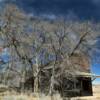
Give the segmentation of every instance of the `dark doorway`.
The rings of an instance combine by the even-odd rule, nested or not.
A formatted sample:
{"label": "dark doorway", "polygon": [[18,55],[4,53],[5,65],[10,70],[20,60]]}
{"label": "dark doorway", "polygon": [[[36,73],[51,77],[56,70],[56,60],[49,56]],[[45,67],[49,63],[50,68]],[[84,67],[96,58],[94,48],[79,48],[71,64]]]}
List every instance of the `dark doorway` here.
{"label": "dark doorway", "polygon": [[82,95],[85,96],[92,96],[93,95],[92,92],[92,87],[91,78],[83,78],[82,81]]}

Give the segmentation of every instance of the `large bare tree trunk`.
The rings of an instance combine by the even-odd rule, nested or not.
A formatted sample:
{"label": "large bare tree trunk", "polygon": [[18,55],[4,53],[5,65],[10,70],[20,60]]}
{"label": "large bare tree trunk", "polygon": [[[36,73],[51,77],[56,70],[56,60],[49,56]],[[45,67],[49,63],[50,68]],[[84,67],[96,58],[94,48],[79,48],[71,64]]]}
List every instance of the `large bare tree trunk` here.
{"label": "large bare tree trunk", "polygon": [[36,66],[35,67],[34,78],[35,76],[34,81],[34,93],[38,93],[39,91],[39,85],[38,87],[39,81],[38,75],[39,71],[39,66],[38,59],[39,61],[38,56],[38,54],[36,52],[36,65],[35,63]]}
{"label": "large bare tree trunk", "polygon": [[51,96],[52,97],[54,93],[54,84],[55,78],[54,80],[55,72],[55,65],[54,65],[52,70],[52,74],[50,84],[50,88],[49,93]]}
{"label": "large bare tree trunk", "polygon": [[34,93],[38,93],[39,92],[38,85],[38,78],[37,76],[34,80]]}
{"label": "large bare tree trunk", "polygon": [[53,79],[54,81],[54,76],[52,74],[51,79],[50,88],[49,93],[52,97],[54,90],[54,86]]}

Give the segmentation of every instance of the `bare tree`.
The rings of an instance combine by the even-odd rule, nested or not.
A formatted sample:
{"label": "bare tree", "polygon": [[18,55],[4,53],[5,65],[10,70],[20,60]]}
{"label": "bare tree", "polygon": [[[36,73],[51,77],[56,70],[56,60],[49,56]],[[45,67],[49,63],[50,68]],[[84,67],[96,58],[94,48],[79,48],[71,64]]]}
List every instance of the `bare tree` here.
{"label": "bare tree", "polygon": [[[13,5],[9,6],[8,5],[6,9],[5,7],[4,13],[1,18],[2,22],[3,20],[3,24],[1,27],[0,34],[3,39],[4,42],[3,47],[5,48],[9,48],[12,59],[10,62],[11,63],[9,69],[15,71],[15,69],[16,63],[21,62],[22,66],[22,68],[20,72],[16,71],[16,73],[21,75],[21,81],[25,82],[28,78],[33,77],[34,79],[33,85],[34,90],[33,90],[35,93],[40,92],[40,86],[42,78],[47,77],[49,82],[49,91],[50,95],[53,95],[55,91],[55,85],[58,86],[62,87],[63,82],[63,78],[65,78],[68,80],[74,81],[76,80],[75,75],[76,75],[76,71],[80,71],[80,66],[75,66],[80,64],[77,60],[77,64],[76,65],[73,61],[73,56],[74,58],[75,54],[80,55],[81,53],[87,55],[85,55],[88,59],[86,60],[90,60],[91,52],[94,49],[92,48],[96,41],[96,37],[100,34],[93,28],[95,24],[88,22],[68,22],[64,20],[56,21],[54,21],[51,25],[50,21],[46,21],[38,19],[32,20],[26,15]],[[42,52],[45,52],[45,54],[41,56],[44,58],[42,61],[40,55],[44,53]],[[25,87],[23,85],[23,91]],[[48,58],[52,55],[50,59]],[[44,76],[41,74],[45,74]],[[30,73],[31,75],[28,74]],[[7,76],[8,78],[8,73]]]}

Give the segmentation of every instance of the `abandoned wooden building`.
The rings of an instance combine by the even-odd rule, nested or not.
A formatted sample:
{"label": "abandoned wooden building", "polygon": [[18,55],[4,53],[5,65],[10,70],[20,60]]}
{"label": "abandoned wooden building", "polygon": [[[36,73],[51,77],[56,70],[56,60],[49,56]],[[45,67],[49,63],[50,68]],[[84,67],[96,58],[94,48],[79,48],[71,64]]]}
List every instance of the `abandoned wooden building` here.
{"label": "abandoned wooden building", "polygon": [[[65,78],[67,77],[62,77],[62,84],[61,84],[58,86],[55,85],[55,90],[57,90],[61,95],[66,96],[88,96],[92,95],[91,96],[93,95],[92,88],[92,82],[91,75],[92,75],[90,71],[90,62],[88,58],[89,57],[85,57],[87,56],[81,53],[79,54],[75,53],[77,54],[74,54],[71,58],[72,61],[74,66],[79,66],[79,70],[77,71],[76,69],[75,73],[76,72],[75,78],[76,76],[77,81],[70,81]],[[49,80],[48,76],[46,76],[42,73],[41,73],[44,78],[42,78],[40,83],[42,84],[39,84],[40,90],[43,94],[44,91],[44,93],[48,93],[49,88],[49,84],[50,80]],[[35,86],[33,86],[34,80],[32,76],[31,78],[27,79],[24,84],[26,87],[27,88],[29,89],[30,87],[31,89]],[[47,73],[50,74],[50,72]]]}
{"label": "abandoned wooden building", "polygon": [[75,72],[77,73],[76,77],[78,81],[73,83],[74,85],[73,89],[70,91],[74,91],[72,92],[76,91],[78,94],[76,95],[83,96],[90,96],[91,95],[92,96],[93,95],[92,88],[92,79],[91,75],[92,77],[90,66],[90,61],[88,57],[83,53],[84,54],[80,53],[81,54],[78,53],[77,55],[77,53],[73,55],[71,59],[74,61],[72,61],[73,65],[78,66],[79,66],[80,69],[77,71]]}

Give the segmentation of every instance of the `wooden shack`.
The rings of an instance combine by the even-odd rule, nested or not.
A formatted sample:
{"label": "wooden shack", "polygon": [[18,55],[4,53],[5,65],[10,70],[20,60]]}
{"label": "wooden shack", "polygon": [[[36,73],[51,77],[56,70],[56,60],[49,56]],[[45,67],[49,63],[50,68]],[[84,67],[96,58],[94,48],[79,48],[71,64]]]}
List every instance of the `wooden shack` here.
{"label": "wooden shack", "polygon": [[92,75],[90,69],[90,61],[88,57],[89,56],[87,56],[83,53],[78,53],[74,54],[71,58],[73,65],[80,67],[79,68],[76,72],[76,77],[78,81],[72,84],[74,84],[74,87],[72,91],[75,91],[79,93],[76,95],[83,96],[92,96],[93,95],[92,88],[92,82],[91,77]]}
{"label": "wooden shack", "polygon": [[[90,69],[90,62],[88,57],[83,53],[76,53],[70,58],[72,63],[72,64],[78,68],[78,69],[74,71],[76,72],[75,79],[76,77],[77,81],[69,81],[65,78],[62,78],[62,82],[61,86],[55,86],[55,90],[56,90],[63,96],[91,96],[93,95],[92,88],[91,74]],[[49,78],[46,76],[43,78],[42,79],[41,83],[40,88],[42,91],[43,92],[48,93],[49,89],[49,82],[50,82]],[[28,81],[27,79],[25,83],[26,87],[29,87],[28,90],[30,87],[33,88],[34,80],[35,79],[31,77],[30,79],[29,77]],[[50,72],[48,70],[48,75],[49,77]],[[69,89],[68,86],[68,85],[72,85],[71,86],[71,87],[69,86]],[[41,74],[43,75],[42,72]]]}

